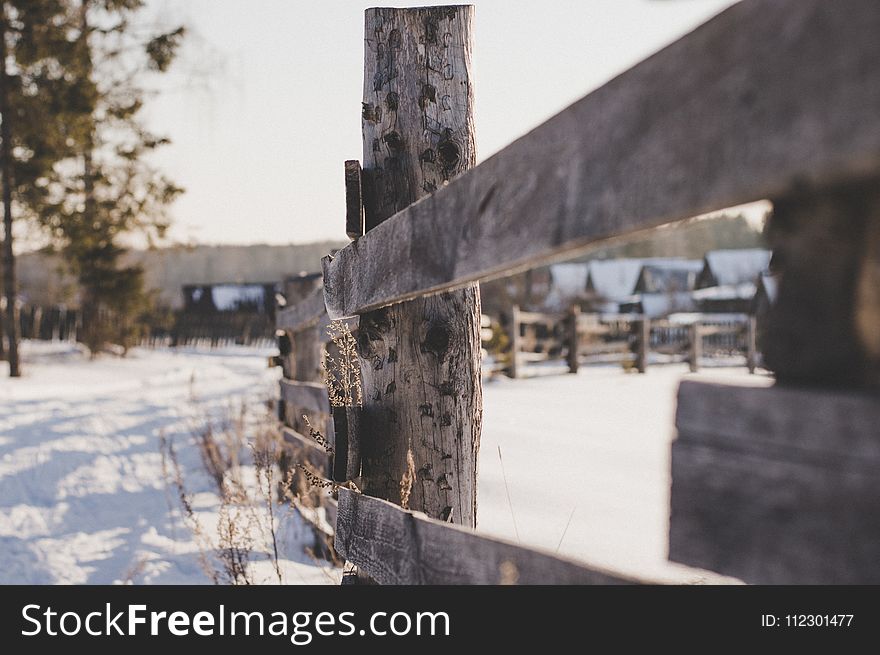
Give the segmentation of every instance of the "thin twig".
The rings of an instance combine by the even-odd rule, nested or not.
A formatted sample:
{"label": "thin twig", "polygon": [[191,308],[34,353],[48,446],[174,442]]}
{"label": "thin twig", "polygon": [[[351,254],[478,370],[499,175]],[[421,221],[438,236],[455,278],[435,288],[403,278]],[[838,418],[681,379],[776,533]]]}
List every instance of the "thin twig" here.
{"label": "thin twig", "polygon": [[569,516],[566,524],[557,546],[555,552],[558,553],[563,541],[569,527],[574,514],[578,506],[574,506]]}
{"label": "thin twig", "polygon": [[517,540],[517,541],[521,541],[519,535],[511,500],[508,483],[504,466],[500,445],[498,445],[498,453],[501,464],[501,469],[507,497],[509,507]]}

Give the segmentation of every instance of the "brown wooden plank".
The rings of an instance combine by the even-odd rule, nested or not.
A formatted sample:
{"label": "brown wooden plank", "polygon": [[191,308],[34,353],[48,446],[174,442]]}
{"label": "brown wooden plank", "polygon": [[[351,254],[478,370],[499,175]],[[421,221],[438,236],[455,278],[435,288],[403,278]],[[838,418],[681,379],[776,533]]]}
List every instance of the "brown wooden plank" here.
{"label": "brown wooden plank", "polygon": [[362,193],[362,183],[360,162],[356,160],[348,160],[344,162],[345,178],[346,208],[346,232],[349,238],[353,240],[361,237],[365,232],[364,211]]}
{"label": "brown wooden plank", "polygon": [[316,325],[326,314],[323,292],[321,288],[317,288],[306,297],[295,304],[278,311],[276,318],[276,328],[295,332]]}
{"label": "brown wooden plank", "polygon": [[430,519],[419,513],[410,512],[390,503],[343,488],[339,490],[335,548],[347,561],[352,562],[381,584],[495,584],[504,583],[527,584],[639,584],[650,582],[618,574],[482,535],[459,526]]}
{"label": "brown wooden plank", "polygon": [[546,313],[519,311],[520,322],[524,324],[545,324],[554,325],[566,319],[565,314],[559,313]]}
{"label": "brown wooden plank", "polygon": [[281,397],[283,401],[297,407],[301,411],[307,413],[330,414],[329,400],[327,387],[323,383],[294,381],[283,379],[280,382]]}
{"label": "brown wooden plank", "polygon": [[672,560],[734,576],[754,584],[875,584],[880,582],[880,524],[876,519],[880,485],[880,440],[876,439],[880,416],[880,400],[875,395],[799,389],[741,387],[686,381],[680,387],[677,418],[678,438],[673,444],[670,555]]}
{"label": "brown wooden plank", "polygon": [[576,252],[595,242],[742,203],[784,195],[798,184],[824,185],[880,172],[880,77],[875,74],[880,56],[880,4],[873,0],[849,0],[844,11],[823,0],[745,0],[589,95],[435,193],[408,208],[324,262],[327,303],[331,316],[347,316],[420,295],[514,272]]}

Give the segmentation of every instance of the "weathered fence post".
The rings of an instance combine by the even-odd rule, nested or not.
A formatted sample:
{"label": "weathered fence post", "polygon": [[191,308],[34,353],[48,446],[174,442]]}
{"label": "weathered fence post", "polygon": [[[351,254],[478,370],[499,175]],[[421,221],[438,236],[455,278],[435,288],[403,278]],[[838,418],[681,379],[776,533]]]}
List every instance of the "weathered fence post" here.
{"label": "weathered fence post", "polygon": [[642,318],[636,321],[637,335],[636,367],[639,373],[645,373],[647,368],[648,353],[650,349],[650,320],[647,316],[643,316]]}
{"label": "weathered fence post", "polygon": [[578,326],[580,311],[579,305],[572,305],[569,311],[568,320],[566,325],[567,335],[567,361],[570,373],[576,374],[579,369],[579,335]]}
{"label": "weathered fence post", "polygon": [[520,310],[518,305],[513,305],[511,309],[510,320],[510,331],[509,335],[510,347],[510,359],[508,373],[510,378],[515,379],[519,377],[519,365],[521,345],[521,329]]}
{"label": "weathered fence post", "polygon": [[[319,332],[320,325],[311,325],[293,334],[287,333],[291,343],[291,352],[289,357],[288,368],[293,380],[308,382],[317,382],[322,380],[321,358],[322,344]],[[321,282],[321,276],[317,274],[303,275],[286,278],[283,283],[285,297],[289,306],[295,305],[303,300],[317,289]]]}
{"label": "weathered fence post", "polygon": [[[358,343],[364,396],[361,448],[363,492],[403,504],[436,518],[474,527],[476,520],[476,471],[482,415],[480,368],[480,297],[477,283],[463,289],[408,301],[360,315]],[[365,65],[362,116],[363,138],[362,188],[367,231],[475,164],[471,62],[472,6],[445,6],[407,9],[373,8],[365,11]],[[414,260],[444,263],[453,244],[440,229],[434,234],[424,234],[420,249],[409,254]]]}
{"label": "weathered fence post", "polygon": [[696,321],[689,326],[689,350],[688,359],[690,372],[698,372],[699,368],[699,361],[702,355],[702,334],[700,321]]}
{"label": "weathered fence post", "polygon": [[746,333],[746,348],[747,366],[750,374],[754,374],[757,367],[757,321],[756,316],[750,315],[747,320]]}

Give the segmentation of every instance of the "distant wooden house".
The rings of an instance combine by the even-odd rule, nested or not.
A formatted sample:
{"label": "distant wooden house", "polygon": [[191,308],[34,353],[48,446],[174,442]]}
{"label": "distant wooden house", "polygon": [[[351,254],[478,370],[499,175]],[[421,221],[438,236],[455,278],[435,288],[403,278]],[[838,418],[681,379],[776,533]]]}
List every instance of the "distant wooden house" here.
{"label": "distant wooden house", "polygon": [[703,260],[669,259],[667,260],[649,260],[642,266],[637,279],[634,291],[637,294],[676,294],[689,292],[695,288],[698,275],[703,269],[704,265]]}
{"label": "distant wooden house", "polygon": [[232,313],[265,314],[274,318],[275,308],[275,298],[279,285],[275,283],[248,283],[244,284],[230,283],[222,284],[190,285],[183,285],[184,313],[204,314],[221,312]]}
{"label": "distant wooden house", "polygon": [[768,270],[772,251],[765,249],[732,249],[711,251],[705,255],[702,269],[697,277],[696,288],[692,295],[699,311],[706,313],[748,313],[752,311],[759,278]]}

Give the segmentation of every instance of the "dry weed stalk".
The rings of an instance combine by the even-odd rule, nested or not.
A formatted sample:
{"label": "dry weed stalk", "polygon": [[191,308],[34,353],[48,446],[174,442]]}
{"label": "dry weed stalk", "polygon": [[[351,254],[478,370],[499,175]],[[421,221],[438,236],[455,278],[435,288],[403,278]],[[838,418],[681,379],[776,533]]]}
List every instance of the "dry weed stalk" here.
{"label": "dry weed stalk", "polygon": [[339,320],[333,320],[327,328],[327,333],[336,349],[339,356],[335,357],[327,353],[322,363],[323,370],[331,407],[361,407],[363,403],[361,384],[359,359],[357,353],[357,344],[347,324]]}
{"label": "dry weed stalk", "polygon": [[[283,467],[284,452],[277,447],[276,424],[270,416],[255,416],[248,412],[248,406],[243,400],[239,407],[227,407],[227,413],[218,420],[206,415],[189,429],[198,448],[203,468],[213,482],[220,502],[217,516],[216,539],[212,540],[206,533],[192,505],[192,495],[187,491],[182,470],[172,443],[160,434],[163,474],[176,490],[185,521],[197,544],[200,564],[215,584],[254,585],[250,564],[255,546],[266,550],[279,583],[284,583],[279,559],[278,526],[275,504],[279,496],[279,467]],[[251,452],[256,484],[243,482],[241,474],[246,451]]]}
{"label": "dry weed stalk", "polygon": [[191,494],[187,491],[178,458],[171,439],[167,439],[164,434],[160,434],[160,441],[161,463],[166,484],[171,483],[175,488],[183,512],[184,518],[197,545],[199,554],[199,565],[215,584],[219,584],[220,580],[216,569],[208,559],[207,553],[211,547],[210,541],[192,507]]}
{"label": "dry weed stalk", "polygon": [[303,414],[302,416],[308,428],[310,437],[323,447],[326,452],[332,455],[335,453],[334,448],[321,432],[314,428],[307,415]]}
{"label": "dry weed stalk", "polygon": [[401,507],[404,509],[408,509],[408,505],[411,493],[413,483],[415,479],[415,466],[411,448],[408,448],[407,453],[407,468],[400,482]]}

